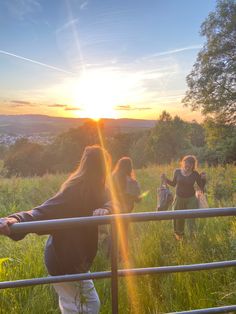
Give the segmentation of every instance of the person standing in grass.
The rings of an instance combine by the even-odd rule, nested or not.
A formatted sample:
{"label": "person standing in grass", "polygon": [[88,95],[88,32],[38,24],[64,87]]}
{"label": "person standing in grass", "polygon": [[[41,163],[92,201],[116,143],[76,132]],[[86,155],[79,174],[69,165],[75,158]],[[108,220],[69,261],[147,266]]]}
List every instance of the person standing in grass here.
{"label": "person standing in grass", "polygon": [[[131,158],[127,157],[121,157],[116,164],[114,170],[112,174],[112,179],[115,191],[118,207],[119,213],[130,213],[133,211],[135,202],[141,201],[141,192],[140,187],[135,177],[135,173],[133,168],[133,164]],[[123,244],[123,250],[127,255],[129,251],[128,248],[128,233],[129,223],[123,223],[121,228],[122,236],[121,234],[122,239],[120,239]]]}
{"label": "person standing in grass", "polygon": [[[16,213],[4,218],[0,218],[0,234],[6,235],[15,240],[20,240],[24,238],[26,234],[11,234],[10,226],[15,223],[43,220],[101,215],[108,214],[111,209],[111,205],[110,194],[106,188],[106,182],[107,168],[110,164],[110,155],[98,145],[86,147],[84,151],[78,168],[64,183],[57,194],[39,206],[29,211]],[[45,250],[45,263],[48,271],[51,276],[83,273],[88,272],[91,266],[97,252],[98,240],[98,226],[93,224],[58,230],[52,230],[48,239]],[[59,283],[53,285],[59,297],[59,306],[62,314],[83,313],[97,314],[99,312],[100,302],[92,280],[86,280],[77,282]]]}
{"label": "person standing in grass", "polygon": [[[191,155],[187,155],[182,159],[180,168],[175,170],[174,175],[172,180],[168,179],[165,174],[160,175],[164,183],[174,187],[176,187],[176,195],[173,204],[173,210],[195,209],[198,208],[198,201],[195,195],[195,190],[194,186],[196,182],[200,189],[203,193],[206,182],[206,173],[202,172],[200,175],[196,170],[197,164],[197,160],[195,156]],[[174,232],[176,240],[181,240],[184,234],[185,219],[174,219]],[[188,222],[189,227],[191,236],[195,236],[196,227],[196,223],[194,219],[189,219]]]}

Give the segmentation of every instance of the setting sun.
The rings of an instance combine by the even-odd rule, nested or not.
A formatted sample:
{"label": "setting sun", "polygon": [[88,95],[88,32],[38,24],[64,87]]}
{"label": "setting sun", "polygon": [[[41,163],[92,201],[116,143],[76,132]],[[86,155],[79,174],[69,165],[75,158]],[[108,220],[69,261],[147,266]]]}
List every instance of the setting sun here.
{"label": "setting sun", "polygon": [[124,91],[122,92],[123,86],[122,88],[121,80],[118,76],[113,73],[109,73],[104,71],[92,70],[94,71],[88,71],[83,74],[74,88],[74,93],[73,98],[74,105],[80,107],[81,111],[79,113],[80,116],[87,117],[94,119],[105,118],[117,118],[116,113],[115,106],[117,106],[122,99],[124,95]]}

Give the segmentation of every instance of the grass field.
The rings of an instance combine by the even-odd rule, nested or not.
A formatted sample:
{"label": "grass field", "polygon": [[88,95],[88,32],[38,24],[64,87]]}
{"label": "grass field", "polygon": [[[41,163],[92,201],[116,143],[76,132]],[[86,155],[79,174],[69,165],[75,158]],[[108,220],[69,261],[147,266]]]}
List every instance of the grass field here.
{"label": "grass field", "polygon": [[[128,288],[125,279],[119,279],[119,305],[120,313],[162,313],[216,306],[236,304],[236,269],[228,268],[219,270],[137,277],[134,281],[135,287],[131,292]],[[236,218],[223,218],[199,219],[197,223],[199,228],[196,240],[190,240],[187,234],[185,239],[181,244],[173,239],[172,221],[132,224],[130,232],[130,242],[132,261],[132,267],[143,267],[185,264],[236,259]],[[43,249],[47,236],[28,235],[24,240],[16,242],[4,237],[0,237],[0,281],[47,276],[43,261]],[[41,178],[22,178],[0,179],[0,214],[4,216],[17,211],[28,210],[44,201],[56,191],[66,176],[62,175],[48,175]],[[35,287],[0,290],[0,313],[28,314],[59,313],[56,296],[51,286],[35,286]],[[209,207],[224,207],[236,205],[236,166],[222,167],[213,168],[203,167],[208,176],[207,193]],[[149,190],[147,197],[134,210],[138,212],[154,211],[156,207],[156,190],[160,183],[159,178],[161,173],[166,172],[170,177],[174,169],[174,165],[158,167],[149,167],[136,173],[143,190]],[[95,282],[102,304],[101,313],[111,313],[110,280],[106,279]],[[100,247],[92,271],[108,270],[111,266],[105,256],[101,242]],[[135,307],[132,309],[130,300],[135,298]]]}

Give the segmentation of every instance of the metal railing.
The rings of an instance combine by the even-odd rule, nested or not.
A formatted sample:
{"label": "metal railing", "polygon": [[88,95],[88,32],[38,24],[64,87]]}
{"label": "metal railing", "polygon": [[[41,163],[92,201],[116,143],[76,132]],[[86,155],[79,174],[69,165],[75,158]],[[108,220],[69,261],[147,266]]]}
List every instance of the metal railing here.
{"label": "metal railing", "polygon": [[[104,216],[100,216],[73,218],[49,220],[45,221],[24,222],[12,225],[11,230],[12,233],[36,233],[51,230],[66,229],[69,227],[76,227],[87,224],[95,224],[99,225],[106,224],[111,224],[111,235],[112,239],[111,258],[111,271],[105,271],[89,273],[66,275],[11,281],[0,282],[0,289],[12,288],[29,286],[53,283],[75,281],[89,279],[94,279],[111,278],[112,306],[112,314],[118,314],[118,277],[135,276],[150,274],[184,272],[206,270],[236,266],[236,260],[197,264],[172,266],[168,266],[145,268],[124,269],[118,270],[118,265],[117,258],[118,254],[117,239],[117,221],[121,220],[125,222],[157,221],[183,218],[203,218],[225,216],[236,216],[236,207],[231,207],[227,208],[219,208],[203,209],[185,210],[162,212],[152,212],[125,214]],[[230,306],[218,307],[205,309],[177,312],[178,314],[191,313],[228,313],[236,310],[236,304]]]}

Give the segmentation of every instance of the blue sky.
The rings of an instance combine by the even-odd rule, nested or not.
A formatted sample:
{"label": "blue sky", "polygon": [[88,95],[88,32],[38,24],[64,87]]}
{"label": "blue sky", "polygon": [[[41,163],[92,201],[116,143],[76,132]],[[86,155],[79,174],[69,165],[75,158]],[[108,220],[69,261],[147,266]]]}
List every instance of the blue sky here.
{"label": "blue sky", "polygon": [[109,0],[0,0],[0,114],[17,114],[34,113],[67,116],[106,116],[155,119],[164,109],[173,114],[178,114],[187,119],[201,119],[199,114],[182,107],[181,100],[186,90],[186,75],[190,72],[197,55],[205,40],[199,34],[201,24],[216,5],[216,0],[165,0],[159,1]]}

